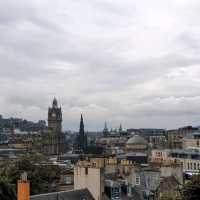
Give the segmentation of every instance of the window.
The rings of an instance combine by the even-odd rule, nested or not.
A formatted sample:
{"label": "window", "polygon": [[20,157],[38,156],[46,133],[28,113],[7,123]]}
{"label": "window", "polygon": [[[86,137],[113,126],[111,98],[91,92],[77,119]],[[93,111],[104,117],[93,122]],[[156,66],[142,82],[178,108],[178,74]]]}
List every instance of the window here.
{"label": "window", "polygon": [[192,171],[192,163],[190,163],[190,168]]}
{"label": "window", "polygon": [[65,184],[72,184],[72,177],[70,176],[64,175],[63,180]]}
{"label": "window", "polygon": [[194,163],[194,170],[196,170],[196,163]]}
{"label": "window", "polygon": [[88,168],[86,166],[85,170],[85,174],[88,175]]}
{"label": "window", "polygon": [[188,171],[190,168],[189,162],[188,161],[187,165],[188,163]]}
{"label": "window", "polygon": [[140,185],[140,176],[138,175],[136,175],[136,181],[135,179],[136,185]]}

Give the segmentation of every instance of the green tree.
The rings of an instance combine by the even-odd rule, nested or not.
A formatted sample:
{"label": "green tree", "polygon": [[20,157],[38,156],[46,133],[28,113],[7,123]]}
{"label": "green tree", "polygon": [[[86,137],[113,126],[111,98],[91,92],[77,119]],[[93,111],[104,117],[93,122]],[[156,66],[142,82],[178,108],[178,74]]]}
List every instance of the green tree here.
{"label": "green tree", "polygon": [[184,186],[182,190],[182,196],[183,200],[199,200],[200,198],[200,175],[196,175],[192,177],[191,181],[190,181],[186,184]]}
{"label": "green tree", "polygon": [[0,179],[0,199],[5,200],[17,200],[16,193],[13,187],[9,182],[9,181],[5,176],[1,176]]}
{"label": "green tree", "polygon": [[31,194],[37,194],[42,193],[49,192],[52,190],[50,186],[58,181],[60,175],[60,171],[58,167],[57,166],[49,165],[47,161],[43,156],[39,156],[35,154],[31,155],[25,156],[15,163],[15,165],[7,169],[3,172],[7,177],[9,181],[9,183],[15,185],[15,190],[17,181],[18,180],[20,179],[20,175],[24,172],[27,172],[28,176],[28,180],[30,181],[31,190]]}
{"label": "green tree", "polygon": [[182,200],[182,199],[179,193],[167,193],[167,192],[163,194],[162,195],[160,199],[161,200]]}

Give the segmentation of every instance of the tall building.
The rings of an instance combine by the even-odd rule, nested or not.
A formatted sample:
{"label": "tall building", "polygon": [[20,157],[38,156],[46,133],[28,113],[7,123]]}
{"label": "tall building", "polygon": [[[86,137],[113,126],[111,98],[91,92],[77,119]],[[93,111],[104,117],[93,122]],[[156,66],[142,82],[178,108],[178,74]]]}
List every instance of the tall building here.
{"label": "tall building", "polygon": [[61,107],[58,107],[58,103],[55,97],[54,97],[52,105],[53,106],[48,109],[48,128],[55,132],[61,132],[62,130],[62,114]]}
{"label": "tall building", "polygon": [[56,98],[53,99],[52,108],[51,106],[48,110],[48,130],[46,131],[44,131],[42,140],[43,142],[43,153],[49,155],[59,155],[64,153],[65,147],[65,136],[63,132],[62,131],[62,112],[61,107],[58,107],[58,103],[56,99]]}
{"label": "tall building", "polygon": [[84,162],[79,162],[75,165],[74,170],[74,191],[87,188],[90,192],[94,198],[96,200],[100,200],[105,198],[103,198],[104,188],[104,180],[103,171],[101,167],[96,165],[98,163],[86,163],[83,161]]}
{"label": "tall building", "polygon": [[77,137],[76,144],[76,150],[80,153],[84,153],[86,149],[87,145],[87,135],[85,134],[84,127],[83,117],[81,113],[80,125],[79,132],[79,133]]}

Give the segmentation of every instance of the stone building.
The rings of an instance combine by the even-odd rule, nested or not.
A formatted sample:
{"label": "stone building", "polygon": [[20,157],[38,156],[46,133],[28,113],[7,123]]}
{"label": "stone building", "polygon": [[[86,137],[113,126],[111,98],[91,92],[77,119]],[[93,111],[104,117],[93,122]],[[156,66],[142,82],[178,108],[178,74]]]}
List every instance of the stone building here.
{"label": "stone building", "polygon": [[181,149],[183,145],[182,143],[182,139],[187,135],[189,135],[197,131],[197,128],[195,128],[191,126],[187,126],[187,127],[180,128],[176,130],[171,130],[167,131],[168,144],[168,148],[173,149],[177,149],[175,148]]}
{"label": "stone building", "polygon": [[61,107],[58,107],[58,104],[56,98],[53,99],[52,108],[51,106],[48,110],[48,129],[44,131],[43,130],[42,139],[42,150],[44,154],[49,155],[59,155],[64,153],[65,147],[65,136],[63,132],[62,131],[62,112]]}
{"label": "stone building", "polygon": [[200,132],[194,132],[194,133],[187,135],[182,140],[182,145],[183,149],[194,148],[200,148]]}
{"label": "stone building", "polygon": [[183,167],[183,172],[192,172],[194,173],[199,172],[200,168],[200,150],[198,149],[169,149],[161,150],[155,149],[157,150],[152,150],[152,162],[162,163],[163,162],[170,162],[181,163]]}
{"label": "stone building", "polygon": [[130,199],[137,200],[146,200],[148,199],[157,200],[159,195],[158,190],[159,189],[161,173],[160,170],[149,167],[146,167],[137,166],[133,167],[130,175],[128,179],[128,196],[132,198]]}
{"label": "stone building", "polygon": [[79,162],[74,168],[74,190],[78,190],[82,189],[87,188],[94,198],[96,200],[101,200],[104,192],[104,184],[103,173],[102,168],[101,168],[94,163],[91,166],[91,163],[83,162]]}
{"label": "stone building", "polygon": [[147,151],[148,146],[146,140],[142,137],[138,135],[135,135],[129,139],[126,143],[126,151],[127,153],[132,152],[143,152],[143,153]]}

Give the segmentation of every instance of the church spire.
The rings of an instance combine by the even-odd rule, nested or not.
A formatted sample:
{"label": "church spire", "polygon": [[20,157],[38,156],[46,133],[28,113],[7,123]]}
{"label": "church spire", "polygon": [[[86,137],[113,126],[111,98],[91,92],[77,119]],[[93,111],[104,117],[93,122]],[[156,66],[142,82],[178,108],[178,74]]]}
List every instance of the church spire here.
{"label": "church spire", "polygon": [[122,126],[122,124],[120,122],[119,133],[121,133],[123,131]]}
{"label": "church spire", "polygon": [[84,126],[83,117],[81,113],[80,126],[79,133],[80,135],[84,135]]}
{"label": "church spire", "polygon": [[103,135],[106,136],[110,133],[109,132],[107,126],[107,122],[105,121],[103,132]]}

